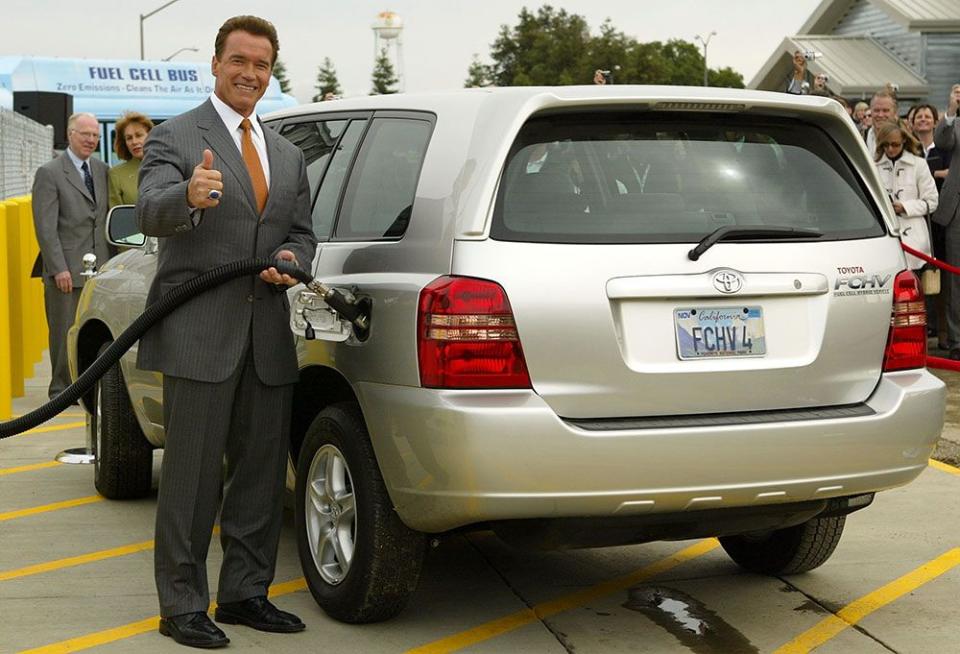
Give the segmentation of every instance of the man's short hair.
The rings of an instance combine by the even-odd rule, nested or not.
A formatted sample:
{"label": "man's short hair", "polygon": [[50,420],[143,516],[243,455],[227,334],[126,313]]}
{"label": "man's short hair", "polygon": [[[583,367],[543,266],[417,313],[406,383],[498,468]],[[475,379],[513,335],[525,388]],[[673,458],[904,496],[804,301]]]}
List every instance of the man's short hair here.
{"label": "man's short hair", "polygon": [[117,122],[115,126],[115,133],[114,150],[118,157],[125,161],[129,161],[133,156],[126,143],[124,132],[126,128],[132,124],[138,124],[142,126],[148,134],[153,129],[154,125],[151,119],[142,113],[134,112],[126,112]]}
{"label": "man's short hair", "polygon": [[273,54],[271,65],[276,64],[279,48],[277,32],[273,24],[262,18],[250,15],[241,15],[230,18],[220,27],[215,40],[215,57],[220,61],[228,35],[235,31],[243,31],[253,35],[267,38],[271,43]]}
{"label": "man's short hair", "polygon": [[888,91],[884,90],[875,92],[871,99],[871,106],[873,101],[880,98],[889,98],[893,103],[895,113],[898,109],[898,101],[896,95]]}
{"label": "man's short hair", "polygon": [[96,122],[96,116],[91,113],[87,112],[78,112],[69,116],[66,127],[67,132],[74,128],[76,121],[82,117],[87,117],[92,119]]}

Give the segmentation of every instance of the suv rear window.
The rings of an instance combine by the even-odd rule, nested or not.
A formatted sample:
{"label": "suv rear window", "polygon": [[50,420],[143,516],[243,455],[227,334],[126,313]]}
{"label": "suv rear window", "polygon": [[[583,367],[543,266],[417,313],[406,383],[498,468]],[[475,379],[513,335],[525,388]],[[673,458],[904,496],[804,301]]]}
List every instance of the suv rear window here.
{"label": "suv rear window", "polygon": [[688,115],[646,114],[582,114],[535,118],[526,123],[511,149],[499,190],[491,237],[502,240],[573,243],[693,243],[723,225],[784,226],[814,229],[824,234],[818,241],[882,236],[885,232],[879,213],[867,197],[859,179],[834,142],[819,128],[800,121],[718,114]]}

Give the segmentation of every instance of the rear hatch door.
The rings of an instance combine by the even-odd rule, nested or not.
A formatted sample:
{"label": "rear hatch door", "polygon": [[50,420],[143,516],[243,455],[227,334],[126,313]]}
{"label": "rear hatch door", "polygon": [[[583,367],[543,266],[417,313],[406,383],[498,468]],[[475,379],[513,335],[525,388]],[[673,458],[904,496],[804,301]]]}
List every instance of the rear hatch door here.
{"label": "rear hatch door", "polygon": [[[525,125],[512,149],[501,182],[489,240],[457,242],[453,273],[493,279],[503,285],[512,305],[532,384],[559,415],[572,418],[682,415],[834,406],[863,402],[878,383],[890,321],[893,280],[904,264],[896,239],[886,234],[879,212],[828,133],[801,120],[742,118],[730,114],[603,114],[534,118]],[[732,233],[692,260],[690,250],[706,237],[724,226]]]}

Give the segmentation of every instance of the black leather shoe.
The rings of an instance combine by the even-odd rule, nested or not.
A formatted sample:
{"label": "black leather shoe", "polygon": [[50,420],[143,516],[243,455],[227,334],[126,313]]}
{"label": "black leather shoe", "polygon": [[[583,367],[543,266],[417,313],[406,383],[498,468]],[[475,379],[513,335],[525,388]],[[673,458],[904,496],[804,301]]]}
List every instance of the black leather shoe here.
{"label": "black leather shoe", "polygon": [[215,611],[215,618],[217,622],[228,624],[240,624],[262,631],[280,633],[289,633],[303,631],[305,627],[300,618],[293,614],[280,610],[269,602],[267,598],[260,596],[237,602],[219,604]]}
{"label": "black leather shoe", "polygon": [[230,642],[225,633],[216,626],[205,612],[197,612],[169,617],[160,619],[159,632],[163,635],[173,638],[177,643],[187,646],[206,649],[224,647]]}

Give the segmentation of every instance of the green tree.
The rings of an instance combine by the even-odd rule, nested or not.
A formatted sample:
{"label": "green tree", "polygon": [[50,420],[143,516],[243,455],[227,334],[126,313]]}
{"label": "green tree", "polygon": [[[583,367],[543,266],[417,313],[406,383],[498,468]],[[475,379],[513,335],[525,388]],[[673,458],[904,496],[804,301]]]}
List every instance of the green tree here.
{"label": "green tree", "polygon": [[545,5],[534,14],[523,7],[518,17],[520,22],[514,27],[502,26],[498,37],[491,47],[492,77],[495,84],[501,86],[544,85],[557,85],[585,83],[580,74],[584,58],[589,48],[590,37],[587,23],[583,17]]}
{"label": "green tree", "polygon": [[[490,51],[491,64],[486,68],[493,83],[500,86],[590,84],[597,69],[611,70],[616,84],[702,85],[704,61],[698,46],[678,38],[665,41],[640,42],[615,28],[609,18],[600,27],[598,35],[592,36],[586,20],[581,16],[545,4],[534,13],[523,7],[514,26],[502,25]],[[743,87],[743,76],[729,68],[707,71],[711,85]],[[479,61],[476,57],[468,70],[468,86],[477,77]]]}
{"label": "green tree", "polygon": [[386,94],[398,93],[394,87],[399,81],[395,74],[393,66],[388,56],[386,48],[383,48],[376,59],[372,77],[372,87],[371,95]]}
{"label": "green tree", "polygon": [[611,21],[607,19],[601,27],[599,36],[590,39],[588,48],[576,74],[577,84],[587,84],[592,83],[595,71],[599,69],[611,71],[614,83],[625,83],[635,78],[635,73],[631,68],[631,59],[636,42],[632,39],[614,28]]}
{"label": "green tree", "polygon": [[291,85],[287,75],[286,65],[278,58],[273,66],[272,73],[274,77],[278,80],[282,93],[291,93]]}
{"label": "green tree", "polygon": [[709,69],[708,74],[708,79],[710,86],[718,87],[741,88],[745,88],[745,83],[742,75],[729,67],[725,67],[717,70],[713,69]]}
{"label": "green tree", "polygon": [[483,64],[480,60],[478,55],[474,54],[470,65],[467,72],[467,78],[464,83],[465,88],[485,87],[492,85],[492,72],[490,66]]}
{"label": "green tree", "polygon": [[313,96],[312,101],[317,102],[322,101],[329,92],[338,97],[343,93],[339,83],[335,68],[329,57],[325,57],[322,65],[318,68],[318,72],[315,87],[317,93]]}

